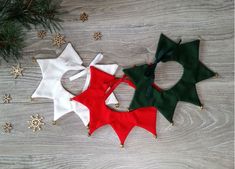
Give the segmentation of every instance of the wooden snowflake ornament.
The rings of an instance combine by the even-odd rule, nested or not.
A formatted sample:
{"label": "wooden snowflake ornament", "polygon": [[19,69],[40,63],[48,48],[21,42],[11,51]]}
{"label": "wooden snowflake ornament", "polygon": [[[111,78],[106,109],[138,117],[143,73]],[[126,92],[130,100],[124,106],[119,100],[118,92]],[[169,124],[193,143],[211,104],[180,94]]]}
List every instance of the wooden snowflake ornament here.
{"label": "wooden snowflake ornament", "polygon": [[100,40],[101,40],[102,36],[103,36],[101,32],[95,32],[93,36],[94,40],[97,40],[95,41]]}
{"label": "wooden snowflake ornament", "polygon": [[2,126],[2,127],[5,133],[10,133],[13,128],[12,124],[7,122]]}
{"label": "wooden snowflake ornament", "polygon": [[44,38],[46,35],[46,31],[42,30],[40,32],[39,30],[37,34],[38,38],[43,39],[44,39]]}
{"label": "wooden snowflake ornament", "polygon": [[19,63],[18,65],[14,66],[12,66],[11,73],[14,77],[15,79],[19,77],[19,76],[23,76],[23,70],[24,70],[20,65]]}
{"label": "wooden snowflake ornament", "polygon": [[52,44],[53,42],[53,46],[61,47],[62,45],[66,43],[65,38],[65,36],[62,36],[62,35],[58,33],[53,37],[52,42],[53,40]]}
{"label": "wooden snowflake ornament", "polygon": [[10,103],[10,102],[12,99],[10,95],[11,94],[5,94],[3,97],[3,103]]}
{"label": "wooden snowflake ornament", "polygon": [[88,20],[88,14],[87,14],[84,12],[80,14],[80,20],[84,22]]}
{"label": "wooden snowflake ornament", "polygon": [[37,116],[30,116],[31,118],[32,119],[28,121],[29,126],[27,127],[33,130],[33,132],[35,132],[42,129],[42,125],[46,124],[43,122],[43,119],[45,119],[41,116],[37,114],[35,115]]}

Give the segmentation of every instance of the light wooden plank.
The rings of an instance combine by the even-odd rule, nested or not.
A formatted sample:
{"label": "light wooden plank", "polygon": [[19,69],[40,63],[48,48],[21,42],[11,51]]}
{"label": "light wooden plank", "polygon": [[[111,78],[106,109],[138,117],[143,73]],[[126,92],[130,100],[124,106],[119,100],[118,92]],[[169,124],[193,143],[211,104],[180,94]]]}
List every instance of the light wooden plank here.
{"label": "light wooden plank", "polygon": [[[39,66],[31,62],[31,57],[53,58],[57,56],[65,46],[59,49],[51,45],[52,35],[48,34],[45,40],[39,40],[36,35],[37,30],[27,31],[26,44],[23,54],[23,59],[19,61],[25,69],[24,76],[14,80],[9,72],[13,63],[0,62],[0,96],[10,92],[13,99],[11,104],[0,104],[0,126],[9,120],[15,126],[11,134],[0,133],[0,168],[18,169],[23,168],[48,168],[111,169],[131,169],[136,168],[147,169],[151,168],[166,169],[182,169],[186,168],[203,169],[232,169],[234,164],[234,79],[234,23],[233,18],[234,2],[229,0],[211,0],[207,1],[161,0],[122,0],[118,1],[102,0],[81,1],[71,0],[63,0],[62,9],[68,12],[62,16],[64,28],[61,32],[74,46],[84,61],[84,65],[88,65],[98,52],[103,52],[105,59],[100,63],[118,63],[120,68],[117,74],[119,77],[122,73],[121,68],[145,62],[150,62],[155,54],[157,42],[161,31],[176,41],[181,37],[184,42],[201,37],[200,52],[200,59],[210,68],[220,74],[220,78],[207,80],[197,84],[198,93],[202,102],[205,106],[205,110],[201,111],[198,107],[187,103],[178,103],[175,114],[175,126],[171,126],[158,112],[157,129],[159,137],[156,141],[151,134],[140,128],[135,128],[128,137],[124,149],[120,149],[118,138],[110,127],[106,126],[96,131],[93,136],[87,138],[87,131],[78,117],[72,112],[58,121],[58,125],[54,126],[51,122],[53,115],[53,102],[48,99],[36,99],[31,102],[30,97],[42,78]],[[155,82],[164,88],[172,86],[180,77],[183,71],[180,65],[173,62],[158,65],[156,74],[157,78]],[[41,132],[33,133],[27,126],[27,120],[35,113],[43,114],[46,124]],[[123,110],[130,103],[134,90],[122,84],[115,91]],[[81,91],[84,78],[70,83],[67,78],[76,72],[69,71],[65,74],[62,81],[65,88],[75,94]],[[102,31],[103,37],[101,41],[93,41],[92,36],[95,31]],[[89,21],[82,23],[79,19],[79,14],[84,11],[89,14]]]}

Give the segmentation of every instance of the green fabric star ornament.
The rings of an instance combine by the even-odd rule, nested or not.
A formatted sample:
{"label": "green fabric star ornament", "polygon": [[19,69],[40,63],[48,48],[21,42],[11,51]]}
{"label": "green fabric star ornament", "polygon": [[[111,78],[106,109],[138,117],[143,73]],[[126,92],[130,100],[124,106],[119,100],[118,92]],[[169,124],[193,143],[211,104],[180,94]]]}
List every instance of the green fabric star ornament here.
{"label": "green fabric star ornament", "polygon": [[[196,83],[214,76],[218,75],[206,67],[203,63],[199,61],[199,46],[200,40],[196,40],[186,43],[181,44],[181,40],[177,43],[166,37],[165,35],[161,34],[159,40],[156,54],[154,63],[149,65],[145,64],[128,68],[123,70],[126,75],[132,80],[136,87],[136,88],[129,110],[135,109],[140,107],[155,106],[163,115],[169,122],[173,123],[173,117],[176,106],[178,101],[182,101],[190,103],[202,107],[202,105],[199,99],[196,88]],[[183,66],[184,70],[183,74],[180,80],[171,88],[166,90],[162,90],[154,84],[155,73],[155,69],[159,61],[165,62],[170,61],[175,61],[179,63]]]}

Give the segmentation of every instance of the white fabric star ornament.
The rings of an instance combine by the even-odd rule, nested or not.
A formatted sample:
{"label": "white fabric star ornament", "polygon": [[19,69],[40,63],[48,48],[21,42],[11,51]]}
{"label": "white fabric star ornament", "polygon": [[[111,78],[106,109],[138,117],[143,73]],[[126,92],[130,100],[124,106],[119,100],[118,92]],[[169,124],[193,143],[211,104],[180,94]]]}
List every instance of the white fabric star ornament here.
{"label": "white fabric star ornament", "polygon": [[[33,92],[32,98],[46,98],[53,99],[54,103],[54,121],[58,120],[62,116],[73,111],[80,117],[83,123],[87,126],[89,122],[89,109],[81,103],[69,101],[71,100],[69,99],[75,96],[66,90],[65,90],[61,83],[61,79],[64,74],[65,73],[70,70],[77,70],[82,71],[78,74],[81,75],[82,73],[82,76],[87,75],[83,91],[89,86],[90,78],[89,67],[87,68],[82,65],[83,62],[79,56],[70,43],[69,42],[64,50],[57,58],[51,59],[36,59],[41,69],[42,73],[42,79],[38,87],[34,93]],[[98,54],[91,64],[101,70],[114,75],[116,71],[118,67],[118,64],[96,65],[102,58],[103,56],[102,54]],[[116,98],[113,93],[112,93],[108,99],[106,100],[106,104],[117,104],[118,102]]]}

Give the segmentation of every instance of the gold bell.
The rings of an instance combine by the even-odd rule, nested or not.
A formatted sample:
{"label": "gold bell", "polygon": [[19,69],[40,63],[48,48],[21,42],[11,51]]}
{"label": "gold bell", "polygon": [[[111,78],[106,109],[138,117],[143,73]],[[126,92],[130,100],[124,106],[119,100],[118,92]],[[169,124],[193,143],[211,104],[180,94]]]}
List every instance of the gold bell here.
{"label": "gold bell", "polygon": [[118,108],[120,106],[118,102],[116,105],[115,103],[115,107]]}
{"label": "gold bell", "polygon": [[200,110],[203,110],[203,105],[201,105],[200,108]]}
{"label": "gold bell", "polygon": [[36,63],[36,58],[34,57],[32,57],[32,63]]}
{"label": "gold bell", "polygon": [[124,148],[124,144],[120,144],[120,148]]}

